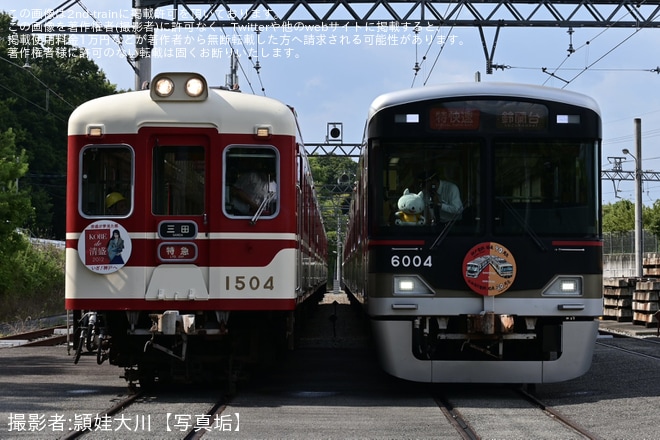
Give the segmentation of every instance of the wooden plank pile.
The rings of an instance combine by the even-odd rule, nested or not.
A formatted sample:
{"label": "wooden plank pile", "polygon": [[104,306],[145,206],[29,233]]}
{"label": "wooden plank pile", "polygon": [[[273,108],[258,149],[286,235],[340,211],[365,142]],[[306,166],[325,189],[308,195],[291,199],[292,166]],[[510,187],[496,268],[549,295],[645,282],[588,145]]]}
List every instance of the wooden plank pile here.
{"label": "wooden plank pile", "polygon": [[646,325],[646,327],[658,327],[658,322],[656,314],[660,309],[659,307],[660,287],[660,280],[654,279],[637,281],[632,300],[633,319],[633,323]]}
{"label": "wooden plank pile", "polygon": [[653,277],[660,276],[660,254],[654,253],[649,253],[644,256],[642,264],[643,266],[643,273],[645,277]]}
{"label": "wooden plank pile", "polygon": [[627,278],[605,278],[603,281],[604,306],[603,319],[614,319],[620,322],[629,322],[633,320],[633,315],[632,306],[634,286],[636,280]]}

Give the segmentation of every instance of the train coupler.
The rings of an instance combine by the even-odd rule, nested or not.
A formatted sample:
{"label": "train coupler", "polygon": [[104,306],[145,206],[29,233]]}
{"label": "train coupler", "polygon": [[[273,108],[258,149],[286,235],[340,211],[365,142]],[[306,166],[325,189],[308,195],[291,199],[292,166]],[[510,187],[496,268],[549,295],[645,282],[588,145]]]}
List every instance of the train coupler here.
{"label": "train coupler", "polygon": [[[151,339],[146,342],[144,346],[143,351],[146,353],[149,348],[152,348],[163,352],[181,361],[185,361],[186,357],[187,349],[187,334],[180,334],[181,340],[181,354],[177,354],[174,350],[154,342],[155,340],[155,334],[153,334]],[[174,343],[172,348],[174,348],[174,345],[179,345],[178,343]]]}
{"label": "train coupler", "polygon": [[479,314],[473,314],[467,315],[467,331],[471,334],[482,334],[486,335],[505,334],[512,333],[514,328],[514,318],[512,315],[500,314],[496,314],[493,312],[486,312]]}

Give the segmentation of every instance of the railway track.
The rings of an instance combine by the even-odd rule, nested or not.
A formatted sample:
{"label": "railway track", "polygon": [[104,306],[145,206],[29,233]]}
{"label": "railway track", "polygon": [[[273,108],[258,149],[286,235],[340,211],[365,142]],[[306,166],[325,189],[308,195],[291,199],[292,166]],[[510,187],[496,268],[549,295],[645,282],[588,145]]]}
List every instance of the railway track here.
{"label": "railway track", "polygon": [[[97,438],[99,434],[108,439],[119,439],[134,435],[154,435],[158,433],[174,433],[176,437],[185,440],[199,440],[207,434],[223,431],[238,431],[240,427],[240,417],[236,414],[224,414],[230,399],[223,397],[214,402],[210,394],[197,399],[192,403],[183,395],[182,401],[176,401],[181,394],[164,389],[156,392],[137,391],[121,398],[109,408],[96,414],[90,414],[87,420],[81,420],[66,434],[57,440],[70,440],[88,437]],[[207,401],[206,408],[211,408],[204,412],[196,411]],[[160,413],[164,405],[167,412]]]}
{"label": "railway track", "polygon": [[0,339],[0,348],[5,348],[17,346],[31,347],[42,346],[53,346],[63,344],[67,342],[67,327],[63,325],[20,333],[2,337]]}
{"label": "railway track", "polygon": [[[636,353],[652,354],[660,347],[659,343],[622,338],[613,340],[607,339],[598,344],[594,369],[585,377],[571,383],[548,384],[525,388],[496,385],[417,385],[382,376],[362,350],[310,348],[291,353],[277,369],[265,369],[251,378],[235,397],[227,398],[220,387],[167,386],[136,395],[129,395],[113,368],[97,368],[94,359],[83,360],[74,373],[69,356],[62,356],[62,346],[39,350],[8,350],[1,353],[8,359],[2,366],[4,372],[15,374],[6,382],[5,411],[1,417],[0,438],[7,426],[18,427],[16,408],[38,408],[42,402],[55,402],[50,410],[30,409],[24,420],[43,412],[46,424],[43,431],[69,438],[128,438],[199,439],[227,437],[244,438],[444,438],[485,439],[489,438],[582,439],[611,438],[655,438],[653,428],[658,390],[657,359],[639,358]],[[63,420],[63,427],[57,431],[51,421]],[[609,347],[619,342],[626,351]],[[648,380],[641,384],[639,376],[645,374]],[[45,352],[53,353],[46,361],[43,357]],[[626,374],[625,367],[635,364]],[[87,421],[80,418],[89,413]]]}
{"label": "railway track", "polygon": [[70,440],[79,438],[86,434],[95,430],[105,421],[111,420],[111,418],[125,409],[135,402],[139,398],[143,397],[144,393],[140,391],[123,398],[117,403],[104,412],[94,415],[94,423],[92,423],[92,419],[90,418],[89,423],[81,423],[79,426],[80,429],[75,429],[63,437],[60,437],[61,440]]}
{"label": "railway track", "polygon": [[[475,440],[489,437],[489,427],[484,422],[483,408],[487,407],[489,411],[488,417],[503,420],[507,419],[507,412],[515,408],[517,412],[516,418],[518,422],[526,417],[519,411],[525,411],[515,401],[526,401],[535,412],[534,419],[545,417],[554,424],[558,423],[566,430],[566,434],[558,435],[563,438],[574,438],[597,439],[603,438],[586,428],[547,403],[535,394],[534,385],[525,387],[504,387],[497,391],[478,391],[470,387],[466,398],[464,390],[458,390],[450,394],[433,396],[436,402],[445,416],[463,439]],[[615,337],[599,339],[596,344],[607,349],[649,360],[655,361],[660,360],[660,339],[654,338],[639,338],[617,335]],[[513,420],[508,428],[507,437],[518,438],[548,438],[548,434],[543,432],[543,422],[526,423],[524,427],[517,427]],[[470,393],[474,393],[474,399],[480,401],[480,405],[470,405]],[[474,407],[482,407],[482,413],[475,418]],[[494,396],[492,406],[485,404],[491,395]],[[548,430],[555,436],[557,427]],[[539,431],[529,431],[534,429]]]}
{"label": "railway track", "polygon": [[[536,387],[531,385],[524,387],[492,387],[483,390],[468,385],[468,391],[460,387],[450,393],[434,395],[434,399],[445,416],[463,439],[474,440],[489,437],[493,431],[485,420],[489,418],[501,420],[511,419],[506,437],[517,438],[548,438],[548,432],[552,433],[553,437],[596,439],[602,438],[547,403],[535,394]],[[660,360],[660,340],[653,338],[635,338],[624,336],[599,339],[597,345],[607,349],[650,360]],[[529,415],[520,402],[526,402],[531,408]],[[547,425],[537,420],[546,418],[553,423]],[[520,421],[530,417],[529,423],[520,426]],[[482,408],[478,414],[473,408]],[[558,429],[562,429],[561,434],[557,434]],[[562,428],[556,427],[557,422]],[[550,430],[544,433],[544,429]]]}
{"label": "railway track", "polygon": [[[41,412],[45,419],[44,431],[62,438],[137,438],[198,439],[226,437],[245,438],[432,438],[462,438],[471,440],[492,438],[583,439],[612,438],[653,438],[651,420],[655,420],[654,400],[658,394],[656,367],[660,352],[659,341],[628,338],[599,339],[596,360],[601,360],[586,377],[572,383],[542,385],[524,388],[501,385],[443,385],[419,386],[380,375],[374,364],[362,349],[330,349],[326,345],[291,352],[276,369],[264,369],[252,377],[236,396],[226,397],[224,389],[168,385],[141,393],[128,393],[113,368],[98,368],[94,359],[83,359],[77,369],[73,370],[70,356],[63,356],[62,346],[35,350],[9,350],[1,352],[8,360],[2,366],[7,375],[14,374],[7,382],[4,415],[0,415],[0,438],[8,426],[19,427],[17,408],[37,408],[41,402],[58,402],[52,410],[31,410],[24,415],[26,422]],[[317,316],[332,334],[332,325],[320,311]],[[631,390],[645,373],[648,379],[638,390]],[[55,430],[56,415],[64,423],[60,430]],[[634,374],[621,369],[633,364]],[[340,323],[347,315],[339,313]],[[620,359],[610,371],[614,359]],[[338,307],[338,312],[351,312]],[[44,353],[52,354],[44,361]]]}
{"label": "railway track", "polygon": [[[227,408],[229,401],[221,400],[212,407],[206,415],[206,417],[201,418],[196,422],[195,426],[182,440],[197,440],[203,437],[207,433],[218,427],[218,422],[222,420],[222,415]],[[235,427],[236,431],[241,428]]]}
{"label": "railway track", "polygon": [[[656,338],[632,338],[622,336],[605,339],[600,339],[595,343],[598,345],[637,356],[650,359],[660,360],[660,340]],[[629,347],[623,348],[622,340],[626,339],[625,345]]]}
{"label": "railway track", "polygon": [[586,438],[596,440],[600,438],[600,437],[592,433],[571,419],[567,417],[557,410],[547,405],[537,397],[523,388],[518,388],[514,390],[525,399],[548,415],[550,417],[556,420],[573,430],[582,435]]}
{"label": "railway track", "polygon": [[[491,386],[484,389],[468,388],[467,392],[461,388],[445,393],[437,393],[433,397],[439,408],[459,435],[466,440],[478,440],[491,437],[493,432],[501,432],[505,429],[507,438],[548,438],[548,432],[555,438],[579,438],[598,440],[600,437],[542,401],[529,390],[522,387],[504,386]],[[477,400],[479,405],[473,405]]]}

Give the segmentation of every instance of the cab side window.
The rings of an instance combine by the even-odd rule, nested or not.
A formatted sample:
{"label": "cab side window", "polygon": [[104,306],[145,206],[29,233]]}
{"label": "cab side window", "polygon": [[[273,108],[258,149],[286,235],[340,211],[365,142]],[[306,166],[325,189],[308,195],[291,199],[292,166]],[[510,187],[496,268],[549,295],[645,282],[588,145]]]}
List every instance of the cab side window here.
{"label": "cab side window", "polygon": [[79,209],[83,217],[125,217],[131,213],[133,196],[134,157],[133,150],[127,145],[109,145],[105,146],[93,145],[84,148],[81,152],[81,164],[79,180],[80,186]]}
{"label": "cab side window", "polygon": [[271,217],[275,215],[278,209],[278,192],[279,172],[277,151],[269,147],[244,147],[229,147],[225,153],[224,168],[225,181],[224,186],[224,210],[227,215],[239,217],[252,216],[258,213],[263,217]]}

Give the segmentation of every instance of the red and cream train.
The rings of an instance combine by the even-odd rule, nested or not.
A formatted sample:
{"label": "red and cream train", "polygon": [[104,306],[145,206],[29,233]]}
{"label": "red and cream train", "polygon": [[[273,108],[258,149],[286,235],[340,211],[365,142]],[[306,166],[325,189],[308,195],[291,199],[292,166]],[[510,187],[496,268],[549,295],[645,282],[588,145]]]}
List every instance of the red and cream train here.
{"label": "red and cream train", "polygon": [[126,369],[126,380],[145,383],[178,378],[193,379],[210,364],[229,365],[229,360],[252,359],[268,355],[273,348],[292,342],[295,310],[326,283],[326,237],[308,163],[293,109],[269,98],[209,87],[201,74],[179,72],[156,75],[149,89],[104,97],[87,102],[74,111],[69,120],[66,255],[66,309],[74,312],[77,347],[79,338],[88,338],[100,364],[104,360]]}

